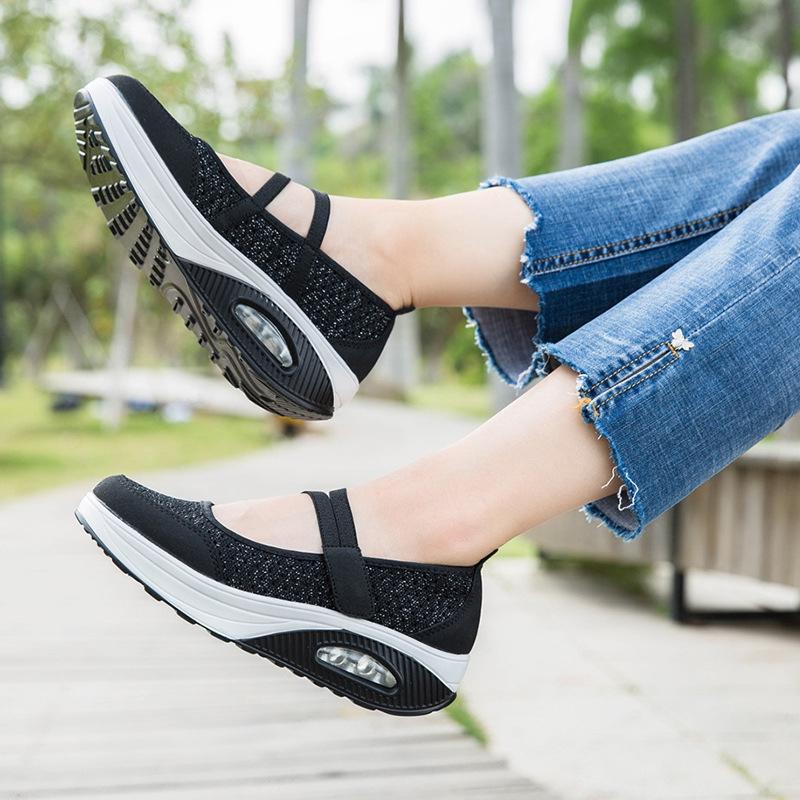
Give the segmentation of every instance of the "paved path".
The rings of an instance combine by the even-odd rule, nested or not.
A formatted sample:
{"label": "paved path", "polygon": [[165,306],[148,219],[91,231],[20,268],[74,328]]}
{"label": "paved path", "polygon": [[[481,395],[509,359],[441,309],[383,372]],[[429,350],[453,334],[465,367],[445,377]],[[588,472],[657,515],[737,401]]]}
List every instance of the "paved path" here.
{"label": "paved path", "polygon": [[[569,800],[800,800],[800,632],[764,626],[677,626],[657,611],[608,586],[573,573],[543,573],[532,560],[510,559],[489,562],[483,627],[462,690],[474,714],[484,723],[495,751],[508,758],[511,766]],[[771,599],[778,605],[787,591],[728,576],[694,576],[689,584],[695,598],[708,607],[746,605],[748,600]],[[665,591],[667,575],[658,575],[656,590]]]}
{"label": "paved path", "polygon": [[[732,627],[684,628],[611,589],[570,575],[542,573],[526,560],[494,560],[487,565],[484,621],[462,694],[490,734],[491,750],[483,751],[441,714],[417,720],[394,719],[359,709],[187,625],[115,570],[69,516],[89,482],[1,507],[0,521],[0,797],[259,798],[526,798],[582,800],[800,800],[800,635],[773,629]],[[232,461],[141,477],[176,495],[223,500],[312,487],[329,488],[377,473],[454,440],[472,427],[469,421],[361,401],[345,410],[333,426],[289,444]],[[749,584],[708,579],[692,583],[709,600],[741,599]]]}
{"label": "paved path", "polygon": [[[90,482],[2,506],[0,546],[0,797],[41,798],[141,798],[154,799],[303,798],[523,798],[551,800],[553,796],[510,771],[501,757],[482,748],[443,713],[415,720],[394,718],[361,709],[183,623],[168,607],[152,602],[138,585],[118,572],[73,521],[70,513]],[[330,488],[404,461],[422,449],[439,447],[467,430],[471,423],[363,402],[350,408],[328,433],[315,432],[295,442],[237,460],[149,477],[158,487],[186,496],[228,498],[316,486]]]}

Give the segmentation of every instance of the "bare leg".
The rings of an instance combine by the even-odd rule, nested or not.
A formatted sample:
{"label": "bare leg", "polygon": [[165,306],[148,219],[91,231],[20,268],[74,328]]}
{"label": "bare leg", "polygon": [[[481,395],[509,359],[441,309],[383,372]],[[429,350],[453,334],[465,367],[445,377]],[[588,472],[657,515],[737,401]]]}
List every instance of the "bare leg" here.
{"label": "bare leg", "polygon": [[[524,202],[510,189],[496,188],[422,201],[375,200],[333,196],[331,200],[331,216],[322,249],[340,263],[396,309],[412,305],[416,307],[477,305],[536,310],[537,298],[519,279],[524,227],[531,221],[531,214]],[[313,195],[308,188],[293,182],[270,205],[269,211],[302,235],[307,232],[313,212]],[[232,175],[248,192],[253,193],[271,176],[271,171],[239,160],[220,156]]]}
{"label": "bare leg", "polygon": [[[510,538],[556,514],[616,491],[618,485],[607,482],[612,469],[607,446],[580,417],[574,373],[563,366],[465,439],[443,451],[379,479],[348,490],[363,553],[368,556],[447,564],[472,564]],[[333,196],[331,218],[322,248],[395,307],[477,305],[536,310],[539,298],[518,280],[524,228],[531,220],[530,210],[512,190],[497,188],[423,201],[367,200]],[[304,494],[214,506],[219,521],[246,537],[287,548],[319,553],[321,546],[311,501]],[[270,206],[270,212],[303,235],[314,211],[311,190],[292,182]],[[271,176],[270,170],[222,157],[234,178],[252,194]]]}
{"label": "bare leg", "polygon": [[[368,556],[453,565],[470,565],[518,534],[566,510],[617,492],[619,480],[610,481],[611,463],[608,446],[580,416],[574,372],[562,366],[463,440],[444,450],[379,479],[348,489],[362,551]],[[217,520],[245,536],[281,547],[317,552],[321,549],[314,513],[309,499],[301,494],[289,497],[214,506]]]}

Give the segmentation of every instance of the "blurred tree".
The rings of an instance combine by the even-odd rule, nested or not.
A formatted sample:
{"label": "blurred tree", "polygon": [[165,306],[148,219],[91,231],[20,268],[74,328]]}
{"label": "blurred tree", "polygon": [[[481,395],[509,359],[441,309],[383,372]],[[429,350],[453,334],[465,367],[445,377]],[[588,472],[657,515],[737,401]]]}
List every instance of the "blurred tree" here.
{"label": "blurred tree", "polygon": [[795,50],[796,26],[796,0],[778,0],[777,31],[777,50],[780,67],[780,72],[784,85],[784,99],[782,105],[783,110],[788,109],[792,106],[792,90],[790,76],[790,69]]}
{"label": "blurred tree", "polygon": [[411,90],[411,113],[414,142],[414,160],[417,165],[417,189],[426,195],[456,192],[477,184],[482,174],[481,157],[481,118],[481,70],[470,51],[462,51],[447,55],[440,62],[416,77]]}
{"label": "blurred tree", "polygon": [[[188,24],[191,0],[111,0],[88,11],[52,0],[5,0],[0,5],[0,193],[0,265],[4,265],[9,337],[5,340],[14,352],[20,352],[55,285],[66,287],[88,313],[102,341],[111,339],[117,270],[118,248],[105,234],[76,164],[70,124],[71,93],[99,72],[126,71],[141,75],[192,130],[231,154],[290,170],[277,154],[277,145],[295,125],[285,105],[299,59],[289,58],[285,74],[277,79],[240,75],[230,38],[225,38],[223,59],[217,64],[199,55]],[[515,137],[522,129],[521,156],[516,164],[481,163],[481,146],[491,133],[482,131],[481,69],[470,52],[453,52],[421,70],[406,53],[409,160],[416,168],[405,183],[409,195],[437,195],[472,188],[488,170],[530,174],[583,163],[603,161],[659,146],[693,131],[701,132],[762,111],[758,88],[764,75],[783,79],[783,105],[791,105],[790,70],[795,51],[797,0],[571,0],[566,61],[542,90],[519,105],[520,125],[502,111],[485,116],[499,127],[491,135]],[[332,113],[341,107],[321,86],[303,89],[308,151],[314,158],[315,180],[329,192],[381,195],[398,179],[386,150],[386,131],[403,128],[393,122],[395,74],[390,69],[371,67],[366,103],[351,130],[329,125]],[[441,352],[464,373],[480,374],[479,360],[457,310],[426,310],[420,317],[430,373],[437,370]],[[152,358],[200,359],[153,292],[140,296],[139,341]],[[493,18],[509,17],[510,0],[492,0]],[[514,90],[506,76],[499,91]],[[403,151],[394,147],[395,170]],[[502,35],[493,45],[503,50]]]}
{"label": "blurred tree", "polygon": [[[485,82],[484,139],[483,146],[484,167],[488,175],[520,176],[521,172],[521,140],[519,100],[514,71],[514,0],[488,0],[492,49],[492,56],[486,71]],[[504,383],[494,372],[490,374],[490,385],[493,410],[498,410],[512,401],[517,395],[516,390]],[[520,250],[522,247],[522,232],[520,238]]]}
{"label": "blurred tree", "polygon": [[586,24],[589,18],[587,12],[588,0],[572,0],[567,32],[567,51],[561,70],[561,95],[560,144],[557,165],[557,169],[566,169],[578,166],[584,163],[585,155],[585,116],[582,74],[582,56],[583,46],[586,36]]}
{"label": "blurred tree", "polygon": [[602,52],[593,71],[597,81],[605,83],[620,95],[629,97],[638,92],[637,103],[642,104],[642,94],[652,105],[652,115],[670,125],[675,140],[724,125],[758,113],[758,80],[774,67],[774,56],[768,45],[763,23],[771,14],[773,3],[766,0],[730,0],[723,4],[710,0],[615,0],[587,0],[584,31],[598,42]]}
{"label": "blurred tree", "polygon": [[[112,320],[110,299],[117,273],[107,265],[117,262],[117,250],[102,229],[102,222],[93,207],[77,161],[71,118],[73,92],[98,74],[125,71],[142,76],[200,136],[215,136],[220,120],[211,90],[220,72],[197,52],[185,19],[187,0],[137,0],[133,3],[110,0],[93,14],[50,0],[5,0],[0,7],[0,163],[5,198],[13,197],[15,202],[3,204],[0,250],[7,294],[11,299],[7,311],[10,347],[18,352],[30,334],[55,282],[65,284],[91,316],[104,339],[109,336]],[[201,98],[201,104],[186,105],[186,97]],[[158,299],[149,295],[143,298],[148,307]]]}
{"label": "blurred tree", "polygon": [[293,0],[293,45],[290,66],[289,97],[290,105],[290,119],[285,131],[286,143],[285,168],[290,176],[298,182],[308,184],[310,176],[310,130],[308,116],[307,81],[307,55],[310,0]]}
{"label": "blurred tree", "polygon": [[405,0],[397,0],[397,16],[396,49],[393,86],[394,97],[391,129],[389,137],[390,185],[390,196],[403,200],[409,196],[411,174],[410,153],[410,136],[408,107],[410,50],[405,31]]}
{"label": "blurred tree", "polygon": [[695,4],[694,0],[674,0],[675,26],[675,62],[675,139],[682,140],[690,138],[697,133],[699,105],[698,91],[696,27]]}
{"label": "blurred tree", "polygon": [[[409,116],[409,83],[410,49],[406,34],[406,16],[404,0],[396,0],[396,47],[392,86],[392,111],[388,118],[391,124],[386,137],[388,147],[387,160],[389,164],[389,196],[400,199],[408,198],[412,179]],[[392,394],[404,396],[419,383],[420,332],[419,313],[415,311],[398,317],[393,331],[375,371],[374,381],[381,383]]]}
{"label": "blurred tree", "polygon": [[521,146],[519,116],[519,101],[514,74],[514,0],[488,0],[492,56],[486,71],[484,129],[484,167],[488,174],[520,175],[520,159]]}

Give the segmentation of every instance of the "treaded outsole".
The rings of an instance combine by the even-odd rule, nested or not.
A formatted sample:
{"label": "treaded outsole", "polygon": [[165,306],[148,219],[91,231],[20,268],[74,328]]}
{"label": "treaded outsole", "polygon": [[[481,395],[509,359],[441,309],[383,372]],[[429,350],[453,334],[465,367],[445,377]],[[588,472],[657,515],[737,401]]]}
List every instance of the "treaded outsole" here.
{"label": "treaded outsole", "polygon": [[[243,651],[262,657],[321,688],[327,689],[335,695],[346,699],[360,707],[396,716],[422,716],[443,709],[456,698],[456,694],[446,687],[426,670],[408,657],[374,641],[345,631],[325,631],[323,636],[333,644],[349,644],[364,649],[369,649],[382,660],[394,667],[398,666],[398,657],[410,662],[410,666],[400,667],[412,673],[409,678],[423,683],[422,688],[415,691],[415,695],[426,698],[427,704],[421,707],[402,706],[388,694],[381,703],[368,699],[365,695],[381,695],[374,690],[366,692],[359,684],[342,680],[340,686],[331,685],[336,677],[332,672],[329,683],[303,669],[300,658],[296,656],[304,633],[319,633],[314,631],[285,633],[244,641],[231,639],[211,630],[187,615],[160,595],[126,567],[95,533],[80,513],[76,510],[75,517],[87,534],[116,567],[139,584],[149,596],[171,608],[182,619],[201,628],[220,641],[234,644]],[[285,652],[281,654],[269,649],[279,644]],[[431,701],[436,693],[441,699]],[[356,692],[347,689],[351,684]]]}
{"label": "treaded outsole", "polygon": [[150,284],[157,289],[207,352],[211,361],[230,384],[244,393],[251,402],[272,413],[302,420],[321,420],[331,418],[333,410],[300,403],[289,397],[263,375],[256,372],[243,352],[231,338],[209,308],[196,293],[133,190],[96,113],[89,94],[81,89],[74,98],[75,135],[82,166],[90,184],[92,197],[106,219],[108,229],[127,251],[130,261],[147,275]]}

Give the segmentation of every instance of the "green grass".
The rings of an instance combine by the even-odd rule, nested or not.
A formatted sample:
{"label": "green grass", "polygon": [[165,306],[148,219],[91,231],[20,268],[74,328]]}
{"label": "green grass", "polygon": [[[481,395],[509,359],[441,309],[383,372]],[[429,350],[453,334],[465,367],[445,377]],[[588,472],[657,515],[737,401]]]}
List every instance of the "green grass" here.
{"label": "green grass", "polygon": [[454,412],[484,418],[490,416],[490,398],[488,385],[477,385],[461,384],[454,382],[443,382],[432,384],[424,384],[413,389],[408,400],[411,404],[419,407]]}
{"label": "green grass", "polygon": [[461,726],[465,733],[473,738],[485,746],[489,740],[485,730],[481,724],[472,714],[462,696],[457,696],[453,702],[444,709],[455,722]]}
{"label": "green grass", "polygon": [[17,382],[0,391],[0,499],[7,499],[84,478],[122,472],[175,467],[234,455],[261,447],[269,443],[272,435],[265,421],[200,415],[186,423],[172,424],[166,422],[157,414],[130,414],[119,431],[107,431],[93,413],[90,404],[71,412],[54,413],[49,409],[50,397],[27,382]]}
{"label": "green grass", "polygon": [[653,599],[648,583],[652,570],[649,565],[611,562],[571,556],[554,556],[550,553],[542,562],[544,568],[551,572],[573,572],[589,578],[598,580],[613,586],[622,592],[643,599]]}
{"label": "green grass", "polygon": [[532,542],[524,535],[520,535],[501,546],[496,557],[509,558],[532,558],[536,556],[536,549]]}

